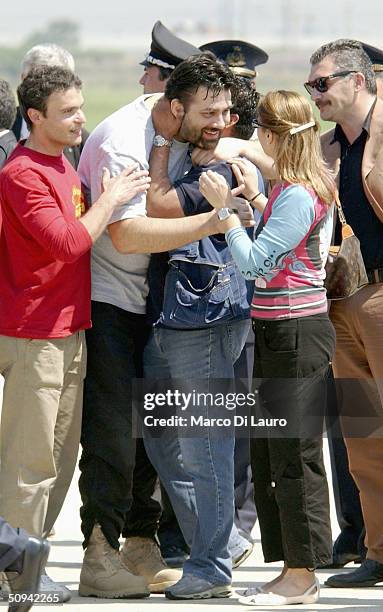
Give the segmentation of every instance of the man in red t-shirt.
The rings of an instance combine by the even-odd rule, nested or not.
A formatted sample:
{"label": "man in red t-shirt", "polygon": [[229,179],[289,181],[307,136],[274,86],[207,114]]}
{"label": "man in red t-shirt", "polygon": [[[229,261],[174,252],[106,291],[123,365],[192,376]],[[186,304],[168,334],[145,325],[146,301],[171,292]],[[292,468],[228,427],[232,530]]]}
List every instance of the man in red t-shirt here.
{"label": "man in red t-shirt", "polygon": [[[85,118],[82,108],[81,81],[71,72],[61,67],[40,66],[29,73],[18,89],[19,103],[30,132],[28,139],[17,146],[0,174],[0,249],[1,255],[0,278],[0,372],[5,379],[1,429],[0,512],[13,526],[23,528],[38,537],[49,533],[59,513],[72,477],[77,457],[80,433],[83,379],[85,372],[85,355],[84,330],[90,327],[90,248],[106,226],[114,210],[148,187],[148,173],[131,166],[112,180],[105,169],[101,180],[105,191],[86,213],[80,181],[75,171],[62,154],[64,147],[79,144]],[[146,592],[146,583],[141,577],[131,577],[137,581],[137,591]]]}

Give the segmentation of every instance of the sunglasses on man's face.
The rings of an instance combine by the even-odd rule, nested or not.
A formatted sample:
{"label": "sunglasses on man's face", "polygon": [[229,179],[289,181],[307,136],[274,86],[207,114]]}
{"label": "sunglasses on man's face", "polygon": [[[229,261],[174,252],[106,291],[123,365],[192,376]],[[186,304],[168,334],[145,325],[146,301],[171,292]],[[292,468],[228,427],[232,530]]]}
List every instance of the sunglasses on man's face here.
{"label": "sunglasses on man's face", "polygon": [[320,77],[312,81],[309,81],[303,84],[307,92],[311,95],[315,89],[317,91],[320,93],[324,93],[327,92],[329,88],[328,81],[340,77],[344,77],[350,74],[358,72],[355,70],[345,70],[322,77]]}

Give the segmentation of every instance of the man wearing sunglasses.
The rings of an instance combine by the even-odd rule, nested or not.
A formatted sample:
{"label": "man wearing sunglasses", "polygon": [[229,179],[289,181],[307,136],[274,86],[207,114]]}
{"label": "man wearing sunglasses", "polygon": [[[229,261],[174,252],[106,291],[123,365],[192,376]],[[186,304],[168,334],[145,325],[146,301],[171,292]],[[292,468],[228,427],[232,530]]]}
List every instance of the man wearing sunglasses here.
{"label": "man wearing sunglasses", "polygon": [[[352,419],[354,432],[349,426],[344,432],[351,472],[359,489],[366,529],[367,558],[359,568],[349,573],[332,576],[325,583],[332,587],[361,587],[372,586],[383,580],[383,481],[380,474],[383,464],[383,439],[375,428],[382,425],[383,375],[383,362],[381,358],[381,348],[383,344],[383,102],[377,98],[375,77],[372,64],[359,42],[350,40],[339,40],[322,46],[310,57],[311,69],[308,81],[305,86],[319,110],[321,119],[336,122],[336,127],[321,138],[324,157],[337,175],[340,197],[346,218],[360,241],[361,249],[370,283],[348,299],[332,302],[330,314],[337,333],[337,344],[333,363],[334,373],[343,392],[338,398],[342,425],[346,422],[342,415],[371,413],[375,426],[368,437],[362,433],[367,419]],[[355,398],[362,395],[367,383],[376,383],[369,401],[364,401],[356,405]],[[336,227],[335,243],[340,245],[340,232]]]}
{"label": "man wearing sunglasses", "polygon": [[348,76],[351,74],[354,74],[358,71],[352,70],[345,70],[341,71],[338,71],[332,74],[325,76],[319,77],[311,81],[305,82],[304,86],[307,92],[312,95],[314,91],[321,93],[325,93],[328,91],[330,84],[332,80],[337,79]]}
{"label": "man wearing sunglasses", "polygon": [[[325,567],[340,568],[353,561],[357,563],[365,557],[366,551],[364,544],[365,532],[363,516],[360,501],[359,491],[349,471],[347,452],[339,426],[333,426],[328,436],[330,450],[332,471],[332,478],[338,523],[341,530],[334,544],[333,551],[333,564]],[[377,96],[383,99],[383,50],[361,41],[363,49],[371,60],[376,80]]]}

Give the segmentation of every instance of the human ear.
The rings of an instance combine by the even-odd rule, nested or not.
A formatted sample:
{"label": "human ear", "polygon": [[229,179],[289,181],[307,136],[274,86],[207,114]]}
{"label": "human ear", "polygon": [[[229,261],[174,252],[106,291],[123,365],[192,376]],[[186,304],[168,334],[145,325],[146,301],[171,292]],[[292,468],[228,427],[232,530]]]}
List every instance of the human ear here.
{"label": "human ear", "polygon": [[365,87],[365,77],[362,73],[358,72],[359,73],[356,73],[354,77],[355,89],[357,91],[359,91]]}
{"label": "human ear", "polygon": [[273,140],[273,137],[274,135],[272,131],[268,129],[266,129],[265,134],[267,140],[269,144],[271,144]]}
{"label": "human ear", "polygon": [[239,119],[239,115],[236,113],[230,113],[230,121],[226,127],[232,127],[238,123]]}
{"label": "human ear", "polygon": [[36,109],[32,108],[28,108],[27,113],[28,117],[32,123],[33,124],[38,124],[41,120],[41,116],[42,116],[41,112]]}
{"label": "human ear", "polygon": [[174,117],[181,120],[185,113],[184,107],[180,100],[175,98],[171,100],[170,105],[171,111]]}

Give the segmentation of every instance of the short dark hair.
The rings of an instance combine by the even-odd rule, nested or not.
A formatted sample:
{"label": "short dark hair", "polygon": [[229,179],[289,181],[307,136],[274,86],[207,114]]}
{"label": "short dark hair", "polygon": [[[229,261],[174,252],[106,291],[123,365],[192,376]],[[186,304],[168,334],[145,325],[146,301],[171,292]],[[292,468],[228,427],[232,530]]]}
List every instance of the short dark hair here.
{"label": "short dark hair", "polygon": [[33,126],[29,118],[27,112],[29,108],[37,109],[45,116],[47,108],[47,100],[52,93],[61,91],[64,92],[71,88],[81,89],[82,85],[81,80],[68,69],[58,66],[53,66],[41,65],[31,70],[19,86],[17,92],[21,114],[26,122],[29,129]]}
{"label": "short dark hair", "polygon": [[351,39],[339,39],[323,45],[313,53],[310,59],[311,66],[322,61],[326,57],[330,55],[339,70],[354,70],[363,74],[365,78],[367,92],[376,95],[376,80],[371,61],[359,41]]}
{"label": "short dark hair", "polygon": [[172,73],[166,85],[165,97],[170,100],[177,98],[186,107],[190,97],[195,94],[200,87],[204,87],[216,97],[223,89],[230,89],[233,87],[235,78],[230,69],[210,52],[206,52],[196,56],[191,56],[179,64]]}
{"label": "short dark hair", "polygon": [[0,130],[11,129],[15,120],[16,114],[16,105],[15,98],[9,83],[6,80],[0,79]]}
{"label": "short dark hair", "polygon": [[260,98],[260,94],[255,89],[253,85],[249,79],[238,76],[237,75],[235,84],[232,90],[232,95],[233,105],[230,112],[238,114],[239,120],[232,128],[234,137],[245,140],[249,140],[253,134],[256,126],[257,109]]}
{"label": "short dark hair", "polygon": [[173,69],[169,68],[165,68],[161,66],[158,66],[159,72],[159,79],[160,81],[164,81],[168,79],[172,73],[173,71]]}

